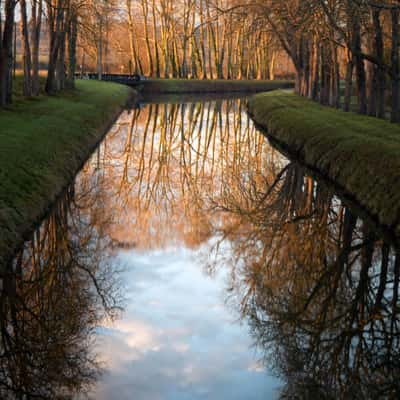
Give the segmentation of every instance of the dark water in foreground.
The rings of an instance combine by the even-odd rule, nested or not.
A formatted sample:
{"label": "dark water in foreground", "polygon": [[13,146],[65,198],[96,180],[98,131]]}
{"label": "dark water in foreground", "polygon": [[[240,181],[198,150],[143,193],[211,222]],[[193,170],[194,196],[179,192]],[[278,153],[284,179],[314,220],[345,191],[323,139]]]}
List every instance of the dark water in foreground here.
{"label": "dark water in foreground", "polygon": [[400,261],[399,250],[384,233],[338,197],[332,187],[309,176],[304,167],[283,157],[254,127],[244,111],[244,101],[232,99],[179,104],[149,104],[123,114],[93,156],[16,259],[2,285],[0,325],[0,395],[4,398],[44,398],[145,399],[260,399],[286,398],[309,399],[390,399],[399,397],[400,350],[399,299]]}

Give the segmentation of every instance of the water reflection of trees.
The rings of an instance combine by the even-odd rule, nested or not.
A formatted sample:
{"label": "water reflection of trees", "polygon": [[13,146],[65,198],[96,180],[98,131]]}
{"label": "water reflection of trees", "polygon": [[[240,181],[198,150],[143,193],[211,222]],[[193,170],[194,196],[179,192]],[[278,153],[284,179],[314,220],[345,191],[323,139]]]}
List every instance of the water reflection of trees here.
{"label": "water reflection of trees", "polygon": [[133,247],[148,248],[184,242],[187,246],[197,246],[211,238],[219,240],[215,248],[218,262],[225,259],[231,271],[230,298],[249,322],[256,341],[265,351],[265,362],[274,365],[277,372],[287,383],[282,396],[289,398],[397,398],[400,392],[397,377],[400,371],[399,298],[400,261],[398,248],[352,208],[345,205],[328,186],[309,177],[301,166],[287,161],[256,131],[239,100],[183,104],[154,104],[125,114],[81,173],[74,187],[57,206],[4,279],[1,321],[3,356],[1,360],[1,381],[17,389],[18,397],[31,390],[43,397],[59,397],[89,386],[99,370],[88,342],[93,330],[106,311],[112,314],[118,304],[112,272],[101,258],[112,249]]}
{"label": "water reflection of trees", "polygon": [[[129,113],[104,146],[99,157],[108,183],[110,200],[119,202],[119,213],[126,221],[111,233],[114,238],[131,238],[130,242],[146,247],[153,241],[157,246],[167,243],[179,232],[178,239],[190,245],[202,243],[212,236],[220,238],[215,251],[231,246],[231,250],[222,254],[229,254],[232,284],[229,294],[249,321],[257,342],[266,351],[266,362],[274,364],[277,371],[287,382],[283,397],[316,398],[393,398],[399,395],[399,294],[400,260],[397,247],[371,223],[359,217],[354,209],[345,205],[328,186],[309,177],[301,166],[288,162],[275,151],[254,128],[244,112],[240,101],[214,101],[181,105],[159,104]],[[117,192],[111,190],[115,182],[119,183]],[[217,259],[221,263],[221,252]]]}
{"label": "water reflection of trees", "polygon": [[210,215],[203,211],[210,208],[213,198],[224,189],[224,184],[239,173],[246,175],[255,170],[270,168],[271,149],[263,137],[255,129],[245,112],[242,100],[216,100],[199,103],[177,104],[155,104],[126,114],[101,148],[98,161],[104,173],[104,183],[108,188],[108,203],[117,208],[116,214],[120,215],[124,222],[115,226],[111,234],[117,241],[127,240],[133,244],[146,247],[151,243],[155,246],[182,240],[189,245],[196,245],[211,236]]}
{"label": "water reflection of trees", "polygon": [[355,212],[340,201],[327,186],[306,176],[303,168],[292,162],[278,175],[272,185],[238,191],[229,187],[217,206],[236,217],[235,223],[221,229],[221,234],[232,242],[232,297],[248,320],[257,343],[265,350],[266,362],[275,366],[277,373],[287,382],[282,398],[326,398],[330,399],[399,398],[400,353],[399,288],[400,266],[399,249],[379,234],[373,225],[359,218]]}
{"label": "water reflection of trees", "polygon": [[114,317],[121,304],[115,272],[105,260],[104,248],[109,240],[98,229],[105,223],[83,206],[86,201],[93,201],[93,193],[82,191],[77,197],[71,187],[57,202],[47,218],[19,253],[3,277],[0,304],[0,397],[14,399],[40,398],[44,399],[71,398],[76,394],[88,391],[102,370],[93,350],[93,333],[105,316]]}

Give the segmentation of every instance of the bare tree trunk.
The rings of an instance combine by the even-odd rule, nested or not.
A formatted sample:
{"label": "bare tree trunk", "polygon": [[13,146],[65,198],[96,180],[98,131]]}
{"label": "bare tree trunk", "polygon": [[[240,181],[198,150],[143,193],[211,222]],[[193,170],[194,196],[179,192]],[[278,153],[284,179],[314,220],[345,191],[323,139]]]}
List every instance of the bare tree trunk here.
{"label": "bare tree trunk", "polygon": [[[382,66],[376,65],[374,69],[376,84],[376,116],[379,118],[384,118],[385,114],[385,89],[386,85],[385,78],[385,71]],[[373,23],[375,36],[374,39],[374,51],[379,62],[383,65],[385,61],[384,58],[384,47],[382,27],[380,19],[380,9],[373,9],[372,14]]]}
{"label": "bare tree trunk", "polygon": [[357,83],[358,109],[359,114],[366,114],[367,112],[366,80],[364,61],[361,50],[361,32],[360,19],[359,15],[354,15],[352,23],[353,25],[353,54],[355,59],[356,79]]}
{"label": "bare tree trunk", "polygon": [[[274,80],[275,78],[275,74],[274,69],[275,71],[275,66],[276,52],[274,51],[273,50],[269,61],[268,71],[269,77],[268,79],[270,80]],[[262,69],[262,63],[260,66],[260,69]]]}
{"label": "bare tree trunk", "polygon": [[368,115],[372,116],[376,116],[377,110],[377,105],[376,101],[377,91],[376,70],[376,66],[371,62],[367,62],[366,66],[367,88],[367,94],[368,106],[367,111]]}
{"label": "bare tree trunk", "polygon": [[98,80],[102,80],[103,70],[103,19],[101,16],[98,20],[99,24],[99,29],[97,41],[97,72]]}
{"label": "bare tree trunk", "polygon": [[160,69],[161,71],[160,65],[160,61],[158,45],[158,41],[156,17],[156,11],[155,0],[152,0],[152,12],[153,32],[153,46],[155,61],[155,69],[156,77],[160,77]]}
{"label": "bare tree trunk", "polygon": [[76,11],[77,10],[73,10],[70,20],[68,32],[68,71],[66,85],[67,88],[72,89],[75,87],[75,73],[77,58],[76,52],[78,29],[78,17]]}
{"label": "bare tree trunk", "polygon": [[31,6],[32,14],[32,28],[31,32],[32,52],[32,95],[36,96],[39,95],[40,90],[39,69],[39,54],[40,38],[42,18],[43,6],[43,0],[37,0],[32,2],[32,8]]}
{"label": "bare tree trunk", "polygon": [[200,13],[200,47],[201,53],[200,51],[202,62],[202,74],[201,78],[203,79],[207,79],[207,60],[205,47],[206,39],[206,31],[204,28],[205,21],[204,20],[204,5],[203,1],[205,0],[200,0],[199,9],[200,7],[199,15]]}
{"label": "bare tree trunk", "polygon": [[143,16],[144,20],[143,25],[144,23],[144,32],[146,45],[148,61],[149,63],[149,69],[148,71],[149,75],[153,75],[154,71],[152,54],[151,53],[150,41],[149,37],[148,24],[148,0],[142,0],[141,3]]}
{"label": "bare tree trunk", "polygon": [[351,54],[349,49],[347,49],[347,55],[348,59],[346,65],[345,89],[345,92],[343,109],[346,113],[350,111],[351,100],[353,88],[353,71],[354,67],[353,58]]}
{"label": "bare tree trunk", "polygon": [[392,35],[392,46],[391,53],[392,75],[392,91],[391,114],[391,122],[400,122],[399,98],[400,80],[399,51],[399,13],[398,9],[391,9]]}
{"label": "bare tree trunk", "polygon": [[130,52],[131,60],[134,65],[135,73],[142,73],[141,69],[141,65],[139,62],[136,49],[134,26],[131,7],[131,0],[126,0],[126,7],[128,15],[129,37],[130,48]]}
{"label": "bare tree trunk", "polygon": [[22,43],[22,61],[24,74],[23,87],[23,92],[24,96],[30,97],[32,94],[32,87],[31,72],[32,68],[31,59],[31,53],[29,39],[29,34],[27,18],[26,0],[20,0],[20,8],[21,18],[20,25],[21,23]]}
{"label": "bare tree trunk", "polygon": [[61,43],[60,44],[61,34],[60,36],[64,15],[63,0],[46,0],[47,6],[48,24],[49,28],[50,42],[50,48],[49,55],[48,70],[45,90],[47,94],[52,94],[56,93],[58,85],[56,75],[56,70],[59,52]]}
{"label": "bare tree trunk", "polygon": [[66,43],[66,38],[69,21],[70,15],[70,0],[64,0],[62,18],[60,25],[59,36],[59,48],[57,60],[56,65],[56,86],[58,91],[65,89],[66,81],[66,67],[65,63]]}
{"label": "bare tree trunk", "polygon": [[5,13],[5,17],[0,46],[0,106],[4,106],[12,102],[12,76],[13,54],[13,43],[14,21],[16,0],[6,0],[4,5]]}

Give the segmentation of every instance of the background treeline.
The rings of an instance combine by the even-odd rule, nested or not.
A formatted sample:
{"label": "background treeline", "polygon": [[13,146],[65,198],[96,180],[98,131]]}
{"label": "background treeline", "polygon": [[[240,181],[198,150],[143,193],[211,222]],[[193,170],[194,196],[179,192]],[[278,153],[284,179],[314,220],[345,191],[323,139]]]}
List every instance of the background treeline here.
{"label": "background treeline", "polygon": [[38,95],[40,91],[39,66],[40,43],[42,38],[42,24],[46,23],[46,28],[48,35],[48,52],[47,75],[45,89],[47,93],[52,94],[67,87],[71,89],[74,85],[74,76],[76,60],[76,49],[78,26],[78,14],[84,3],[77,0],[0,0],[0,36],[1,40],[0,49],[0,107],[10,103],[12,99],[13,69],[16,45],[15,40],[16,20],[20,26],[20,44],[22,56],[23,84],[23,94],[28,97]]}
{"label": "background treeline", "polygon": [[136,73],[154,77],[170,78],[227,79],[272,79],[277,75],[284,78],[293,73],[290,63],[275,34],[256,13],[240,8],[229,10],[236,2],[229,0],[109,0],[96,2],[91,9],[91,13],[86,13],[82,22],[82,33],[78,38],[79,56],[78,62],[82,72],[88,71],[101,73]]}
{"label": "background treeline", "polygon": [[247,78],[252,79],[273,79],[277,53],[280,48],[275,35],[263,25],[255,13],[250,13],[245,9],[238,9],[233,12],[223,12],[235,2],[222,0],[125,0],[124,9],[128,24],[130,54],[134,70],[148,74],[152,76],[212,79],[220,78],[233,79]]}
{"label": "background treeline", "polygon": [[[154,77],[214,79],[267,79],[295,77],[297,93],[323,104],[384,118],[389,111],[393,122],[400,122],[399,2],[392,0],[140,0],[0,0],[0,105],[11,102],[12,86],[13,47],[17,41],[22,58],[18,63],[24,72],[24,94],[28,96],[38,94],[39,66],[45,56],[48,61],[46,91],[51,94],[66,87],[73,87],[74,72],[97,72],[100,78],[103,73],[138,73]],[[15,20],[18,26],[18,35],[13,34]]]}
{"label": "background treeline", "polygon": [[276,75],[287,78],[293,71],[287,56],[274,33],[256,13],[240,8],[229,10],[236,3],[227,0],[21,0],[0,0],[0,17],[1,51],[0,55],[1,105],[10,104],[12,93],[12,73],[15,67],[23,71],[24,79],[23,90],[25,97],[39,94],[39,69],[45,65],[47,72],[46,92],[51,93],[74,86],[74,72],[97,72],[100,78],[103,73],[137,73],[155,77],[171,78],[228,79],[274,79]]}
{"label": "background treeline", "polygon": [[[399,50],[399,19],[400,5],[398,1],[386,0],[296,0],[285,1],[272,0],[260,2],[252,8],[263,16],[290,57],[296,69],[296,92],[325,104],[340,107],[347,111],[351,108],[352,97],[356,97],[358,112],[384,118],[386,110],[390,109],[392,122],[400,121],[399,93],[400,83]],[[341,78],[345,81],[344,100],[341,105]]]}

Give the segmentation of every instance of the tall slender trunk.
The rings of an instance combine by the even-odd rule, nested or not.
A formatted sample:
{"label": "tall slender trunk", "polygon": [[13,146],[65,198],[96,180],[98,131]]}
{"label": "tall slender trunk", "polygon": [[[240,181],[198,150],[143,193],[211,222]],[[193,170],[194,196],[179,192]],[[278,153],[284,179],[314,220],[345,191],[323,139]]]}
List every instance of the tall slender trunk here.
{"label": "tall slender trunk", "polygon": [[346,67],[345,88],[345,92],[343,109],[345,112],[349,112],[350,110],[352,93],[353,89],[353,80],[354,60],[349,49],[347,49],[347,60]]}
{"label": "tall slender trunk", "polygon": [[161,71],[160,64],[160,60],[158,44],[157,36],[158,38],[157,32],[156,11],[155,0],[152,0],[152,13],[153,33],[153,47],[155,62],[155,71],[156,77],[160,77],[160,69]]}
{"label": "tall slender trunk", "polygon": [[144,28],[144,32],[146,45],[148,61],[149,62],[148,73],[149,75],[153,75],[154,71],[153,60],[151,52],[150,41],[149,37],[148,22],[148,1],[146,0],[142,0],[141,2],[142,10],[144,21],[143,20]]}
{"label": "tall slender trunk", "polygon": [[352,23],[353,23],[353,55],[355,60],[356,78],[357,83],[358,109],[359,114],[367,114],[367,106],[366,83],[366,78],[364,60],[362,56],[361,45],[361,29],[360,16],[355,12]]}
{"label": "tall slender trunk", "polygon": [[61,32],[64,15],[64,7],[63,0],[46,0],[47,4],[48,23],[50,39],[50,46],[48,68],[46,84],[45,90],[47,94],[52,94],[56,93],[58,87],[56,73],[57,64],[62,37]]}
{"label": "tall slender trunk", "polygon": [[39,95],[40,89],[39,70],[40,66],[39,61],[39,53],[40,39],[42,18],[43,6],[43,0],[37,0],[32,2],[32,6],[31,10],[32,18],[31,16],[32,22],[31,38],[32,48],[32,95],[36,96]]}
{"label": "tall slender trunk", "polygon": [[4,22],[0,47],[0,106],[4,106],[12,102],[12,77],[13,55],[13,41],[14,23],[16,0],[6,0],[4,6],[5,11]]}
{"label": "tall slender trunk", "polygon": [[126,0],[126,6],[128,17],[129,35],[130,53],[131,61],[134,66],[134,73],[142,73],[141,69],[141,65],[139,62],[136,49],[134,25],[131,7],[131,0]]}
{"label": "tall slender trunk", "polygon": [[399,13],[398,9],[392,9],[391,12],[392,34],[391,64],[392,66],[392,90],[391,113],[391,122],[400,122],[399,98],[400,80],[399,51]]}
{"label": "tall slender trunk", "polygon": [[98,20],[98,26],[99,30],[97,40],[97,68],[98,80],[102,80],[103,70],[103,19],[101,15]]}
{"label": "tall slender trunk", "polygon": [[76,11],[77,10],[73,10],[70,20],[68,32],[68,71],[66,85],[67,88],[71,89],[75,87],[75,72],[77,60],[77,56],[76,52],[78,31],[78,17]]}
{"label": "tall slender trunk", "polygon": [[58,35],[59,35],[59,48],[58,55],[56,63],[56,87],[58,92],[65,89],[66,81],[66,67],[65,63],[66,43],[66,38],[69,21],[70,15],[70,0],[64,0],[62,7],[63,7],[62,18]]}
{"label": "tall slender trunk", "polygon": [[23,85],[23,92],[24,96],[30,97],[32,94],[32,87],[31,72],[32,68],[31,57],[31,53],[29,39],[29,34],[27,17],[26,0],[20,0],[20,9],[21,19],[20,21],[22,37],[21,39],[22,49],[22,61],[24,74]]}
{"label": "tall slender trunk", "polygon": [[[385,114],[385,98],[386,76],[384,68],[380,65],[376,65],[374,69],[376,85],[376,91],[375,95],[376,99],[376,116],[379,118],[384,118]],[[380,19],[380,14],[381,10],[373,8],[372,12],[372,16],[374,29],[374,52],[380,64],[384,65],[384,47],[382,27]]]}

